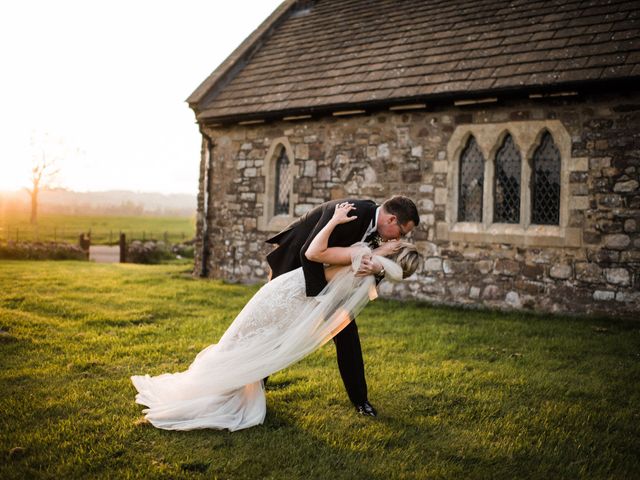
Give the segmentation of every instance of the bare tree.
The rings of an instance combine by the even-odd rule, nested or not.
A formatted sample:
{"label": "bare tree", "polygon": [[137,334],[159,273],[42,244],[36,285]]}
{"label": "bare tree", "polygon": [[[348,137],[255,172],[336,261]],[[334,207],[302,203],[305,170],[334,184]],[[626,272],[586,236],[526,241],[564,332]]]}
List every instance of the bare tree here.
{"label": "bare tree", "polygon": [[31,209],[30,224],[37,224],[38,206],[38,196],[41,190],[50,186],[53,180],[59,171],[56,167],[55,159],[51,160],[47,159],[45,154],[43,151],[41,158],[33,163],[31,170],[30,188],[24,188],[29,194],[31,198]]}

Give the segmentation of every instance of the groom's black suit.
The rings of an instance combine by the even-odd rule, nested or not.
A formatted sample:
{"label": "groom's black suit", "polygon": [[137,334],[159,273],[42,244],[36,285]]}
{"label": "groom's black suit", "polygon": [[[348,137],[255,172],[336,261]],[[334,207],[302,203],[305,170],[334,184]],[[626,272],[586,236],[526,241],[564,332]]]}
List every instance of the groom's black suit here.
{"label": "groom's black suit", "polygon": [[[271,268],[273,278],[302,266],[305,280],[306,292],[308,296],[317,296],[327,284],[323,265],[309,260],[305,257],[305,253],[314,237],[328,222],[334,214],[336,204],[347,201],[354,204],[355,210],[351,211],[349,216],[356,216],[357,220],[338,225],[331,234],[328,243],[328,247],[347,247],[361,240],[374,218],[377,206],[373,201],[365,200],[343,199],[324,203],[308,212],[272,238],[267,239],[267,243],[278,244],[277,248],[267,255],[267,260]],[[360,405],[367,400],[367,388],[364,372],[364,365],[357,327],[354,319],[333,339],[336,345],[338,364],[341,375],[350,399],[356,405]]]}

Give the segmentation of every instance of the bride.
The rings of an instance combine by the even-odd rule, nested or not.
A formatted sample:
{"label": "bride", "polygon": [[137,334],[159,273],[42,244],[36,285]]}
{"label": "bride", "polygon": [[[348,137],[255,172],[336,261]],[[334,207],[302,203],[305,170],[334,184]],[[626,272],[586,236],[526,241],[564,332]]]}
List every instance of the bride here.
{"label": "bride", "polygon": [[328,283],[319,296],[307,298],[302,267],[281,275],[266,284],[252,297],[217,343],[202,350],[185,372],[155,376],[132,376],[131,380],[138,392],[135,402],[149,407],[143,410],[146,419],[157,428],[172,430],[188,430],[204,428],[239,430],[263,423],[266,413],[266,403],[262,379],[294,363],[320,347],[343,329],[369,301],[377,297],[375,277],[371,276],[359,276],[355,273],[364,258],[374,257],[384,268],[386,278],[396,282],[411,275],[417,268],[419,255],[414,245],[397,241],[386,242],[372,252],[365,243],[357,243],[350,247],[327,247],[329,237],[336,226],[354,220],[347,215],[353,208],[353,204],[346,203],[337,205],[332,219],[314,238],[305,254],[307,258],[326,263],[325,273]]}

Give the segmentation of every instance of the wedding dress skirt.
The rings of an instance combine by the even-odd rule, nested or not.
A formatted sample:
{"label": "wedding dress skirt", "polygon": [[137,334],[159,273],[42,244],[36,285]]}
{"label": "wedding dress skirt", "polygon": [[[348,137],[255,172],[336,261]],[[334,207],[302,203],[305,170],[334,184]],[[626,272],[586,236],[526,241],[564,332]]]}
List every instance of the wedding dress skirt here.
{"label": "wedding dress skirt", "polygon": [[[266,403],[262,379],[301,359],[321,346],[342,330],[361,310],[369,300],[377,296],[374,277],[355,277],[354,273],[363,255],[371,252],[366,246],[354,256],[352,266],[340,269],[319,296],[306,297],[303,272],[300,268],[279,276],[263,286],[245,306],[218,342],[201,351],[186,371],[156,376],[132,376],[131,380],[138,391],[136,402],[148,407],[143,411],[147,420],[158,428],[172,430],[187,430],[203,428],[238,430],[261,424],[266,416]],[[388,277],[398,280],[402,278],[401,267],[384,257],[375,257],[383,263]]]}

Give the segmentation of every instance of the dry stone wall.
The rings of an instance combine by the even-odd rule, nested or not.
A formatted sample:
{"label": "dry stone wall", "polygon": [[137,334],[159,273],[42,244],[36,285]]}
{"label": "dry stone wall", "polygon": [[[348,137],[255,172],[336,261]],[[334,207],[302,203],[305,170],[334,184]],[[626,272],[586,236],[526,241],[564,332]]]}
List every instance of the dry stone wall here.
{"label": "dry stone wall", "polygon": [[[327,200],[345,197],[371,198],[379,202],[394,194],[403,194],[415,199],[422,220],[412,236],[425,258],[417,274],[401,284],[381,283],[382,294],[393,297],[418,299],[444,304],[631,316],[640,316],[640,95],[634,93],[511,101],[491,104],[402,113],[387,111],[345,118],[327,116],[294,122],[283,121],[202,129],[212,140],[212,149],[203,147],[195,273],[201,273],[205,263],[210,277],[248,281],[265,281],[269,270],[264,258],[270,249],[263,241],[274,233],[258,227],[266,205],[266,185],[273,180],[267,155],[273,141],[286,137],[293,152],[297,176],[292,180],[295,197],[294,217]],[[511,241],[508,233],[495,237],[458,237],[452,239],[441,233],[453,227],[447,217],[447,206],[450,201],[451,168],[449,141],[457,126],[510,123],[559,121],[570,136],[570,153],[568,177],[568,229],[579,234],[567,242]]]}

